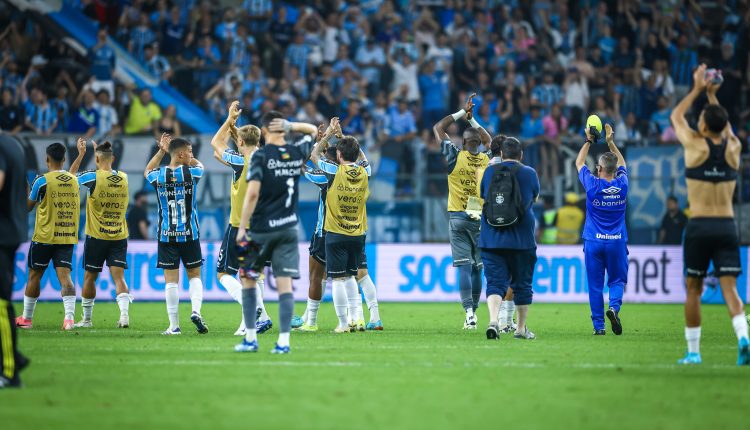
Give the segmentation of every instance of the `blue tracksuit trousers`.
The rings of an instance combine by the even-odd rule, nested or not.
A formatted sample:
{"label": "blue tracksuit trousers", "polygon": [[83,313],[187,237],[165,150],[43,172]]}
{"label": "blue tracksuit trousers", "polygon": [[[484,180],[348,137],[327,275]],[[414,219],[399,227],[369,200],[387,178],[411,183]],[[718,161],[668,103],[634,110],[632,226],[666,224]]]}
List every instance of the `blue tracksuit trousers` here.
{"label": "blue tracksuit trousers", "polygon": [[627,282],[628,262],[628,256],[627,243],[623,241],[602,242],[596,241],[584,241],[584,248],[585,261],[588,284],[589,300],[593,325],[595,330],[605,329],[605,313],[603,299],[603,291],[605,280],[605,271],[607,276],[607,285],[609,289],[609,306],[619,313],[625,286]]}

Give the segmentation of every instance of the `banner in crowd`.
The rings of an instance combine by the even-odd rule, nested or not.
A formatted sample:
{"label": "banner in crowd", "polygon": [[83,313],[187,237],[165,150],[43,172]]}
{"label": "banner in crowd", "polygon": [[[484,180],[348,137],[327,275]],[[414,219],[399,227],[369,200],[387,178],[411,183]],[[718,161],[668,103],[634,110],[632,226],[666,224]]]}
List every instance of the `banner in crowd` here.
{"label": "banner in crowd", "polygon": [[684,151],[680,145],[661,145],[655,146],[630,148],[627,155],[628,169],[630,178],[628,196],[629,219],[631,228],[639,228],[658,227],[666,210],[666,200],[671,195],[675,195],[683,208],[686,204],[687,192],[684,175]]}
{"label": "banner in crowd", "polygon": [[[370,273],[377,287],[380,300],[398,302],[455,302],[459,300],[457,271],[452,267],[450,248],[447,244],[408,245],[404,244],[368,244],[366,249]],[[685,296],[681,247],[633,246],[629,248],[629,278],[624,298],[625,302],[654,303],[683,303]],[[535,268],[533,285],[535,302],[583,303],[589,301],[583,254],[581,246],[541,246],[538,250],[538,261]],[[129,244],[127,261],[129,268],[126,272],[126,279],[133,295],[139,300],[164,300],[164,280],[162,270],[156,269],[157,247],[155,242],[134,242]],[[221,243],[207,242],[202,245],[205,262],[203,274],[205,300],[227,301],[231,299],[216,280],[216,263]],[[13,297],[17,300],[21,300],[27,277],[26,264],[28,245],[22,245],[16,256],[16,274]],[[300,269],[302,278],[293,282],[295,300],[306,300],[308,287],[307,244],[300,243]],[[60,286],[50,268],[42,279],[41,300],[59,300]],[[116,294],[106,266],[97,283],[97,300],[113,300]],[[79,292],[83,281],[84,272],[81,267],[83,245],[78,245],[73,260],[73,280]],[[738,289],[742,298],[746,299],[749,287],[748,276],[744,273],[738,280]],[[182,299],[188,299],[188,283],[183,271],[180,292]],[[274,300],[277,296],[272,278],[266,290],[268,300]],[[711,302],[720,302],[721,293],[713,294],[707,289],[706,298]],[[741,249],[742,267],[747,270],[748,248]]]}

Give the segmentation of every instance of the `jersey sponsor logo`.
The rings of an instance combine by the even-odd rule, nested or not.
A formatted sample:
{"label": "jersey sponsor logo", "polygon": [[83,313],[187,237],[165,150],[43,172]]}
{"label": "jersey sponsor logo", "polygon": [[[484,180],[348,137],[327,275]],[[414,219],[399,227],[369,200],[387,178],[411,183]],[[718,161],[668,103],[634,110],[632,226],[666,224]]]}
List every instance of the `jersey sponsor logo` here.
{"label": "jersey sponsor logo", "polygon": [[611,186],[605,189],[602,189],[602,192],[608,194],[613,195],[611,194],[616,194],[620,193],[621,189],[621,188],[615,186]]}
{"label": "jersey sponsor logo", "polygon": [[359,169],[350,169],[345,172],[352,180],[353,180],[359,177],[360,175],[360,173]]}
{"label": "jersey sponsor logo", "polygon": [[117,184],[123,180],[123,178],[119,176],[115,175],[107,177],[107,180],[113,183],[113,184]]}
{"label": "jersey sponsor logo", "polygon": [[300,168],[303,164],[303,160],[281,161],[274,159],[269,159],[267,163],[267,169],[294,168]]}
{"label": "jersey sponsor logo", "polygon": [[[621,206],[627,204],[626,200],[622,199],[623,200],[609,201],[600,201],[596,199],[592,202],[593,206],[600,207],[608,207]],[[605,198],[608,196],[604,196]]]}
{"label": "jersey sponsor logo", "polygon": [[496,200],[496,204],[503,204],[504,202],[504,196],[502,194],[498,194],[496,197],[495,202]]}
{"label": "jersey sponsor logo", "polygon": [[271,219],[268,223],[271,228],[277,227],[288,224],[297,222],[297,214],[293,214],[286,217],[284,217],[276,219]]}
{"label": "jersey sponsor logo", "polygon": [[622,234],[613,234],[615,235],[610,234],[606,234],[596,233],[596,237],[597,239],[608,240],[618,240],[622,239]]}
{"label": "jersey sponsor logo", "polygon": [[709,177],[725,177],[727,172],[725,171],[718,171],[717,167],[713,167],[713,169],[711,170],[705,170],[704,172],[704,176]]}
{"label": "jersey sponsor logo", "polygon": [[71,176],[65,174],[61,174],[55,177],[57,179],[65,183],[69,182],[72,178]]}

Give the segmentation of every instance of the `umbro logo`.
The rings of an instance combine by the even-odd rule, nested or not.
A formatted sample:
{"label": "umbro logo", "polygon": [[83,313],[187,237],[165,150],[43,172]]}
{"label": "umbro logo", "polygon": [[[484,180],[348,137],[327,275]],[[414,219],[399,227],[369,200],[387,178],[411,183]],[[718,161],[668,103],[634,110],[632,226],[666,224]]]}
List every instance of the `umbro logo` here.
{"label": "umbro logo", "polygon": [[123,179],[122,177],[115,175],[111,175],[113,176],[110,176],[106,179],[115,184],[116,184],[122,181]]}
{"label": "umbro logo", "polygon": [[353,179],[356,179],[360,174],[360,173],[359,169],[352,169],[346,171],[346,174]]}
{"label": "umbro logo", "polygon": [[71,176],[63,174],[60,174],[55,178],[62,182],[66,183],[70,181],[72,178]]}
{"label": "umbro logo", "polygon": [[620,192],[621,190],[622,189],[614,186],[611,186],[611,187],[604,189],[601,191],[607,194],[616,194]]}

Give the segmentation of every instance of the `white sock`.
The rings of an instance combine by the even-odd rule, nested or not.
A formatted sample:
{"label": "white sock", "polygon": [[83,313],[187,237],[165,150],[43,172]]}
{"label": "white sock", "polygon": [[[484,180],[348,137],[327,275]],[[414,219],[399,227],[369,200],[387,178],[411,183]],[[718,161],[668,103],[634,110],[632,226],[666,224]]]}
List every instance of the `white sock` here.
{"label": "white sock", "polygon": [[23,312],[23,317],[30,320],[33,319],[35,308],[38,298],[29,297],[25,295],[23,301],[24,305]]}
{"label": "white sock", "polygon": [[732,324],[738,339],[739,340],[743,338],[748,338],[748,322],[744,313],[737,315],[732,318]]}
{"label": "white sock", "polygon": [[264,303],[263,298],[264,280],[258,280],[256,288],[256,293],[257,307],[261,309],[261,313],[258,321],[265,321],[271,318],[270,317],[267,312]]}
{"label": "white sock", "polygon": [[688,353],[700,353],[700,348],[701,326],[697,327],[685,327],[685,338],[688,344]]}
{"label": "white sock", "polygon": [[498,325],[501,329],[507,326],[507,308],[509,301],[505,300],[504,299],[500,305],[500,308],[498,314]]}
{"label": "white sock", "polygon": [[203,300],[203,286],[202,282],[200,278],[193,278],[189,280],[189,293],[191,302],[192,312],[200,314]]}
{"label": "white sock", "polygon": [[370,315],[369,322],[375,322],[380,320],[380,318],[377,297],[376,288],[369,274],[358,282],[364,296]]}
{"label": "white sock", "polygon": [[506,321],[507,325],[508,325],[512,326],[514,322],[513,319],[516,306],[512,299],[510,300],[505,301],[502,303],[507,303],[506,308]]}
{"label": "white sock", "polygon": [[356,322],[359,318],[358,312],[358,307],[361,307],[361,301],[359,293],[358,286],[354,277],[353,276],[345,280],[345,289],[347,297],[348,305],[349,318],[351,322]]}
{"label": "white sock", "polygon": [[91,321],[93,312],[93,308],[95,300],[94,298],[88,299],[90,298],[82,298],[81,304],[82,308],[83,320],[86,321]]}
{"label": "white sock", "polygon": [[241,293],[242,285],[238,279],[228,274],[224,274],[219,280],[220,284],[224,287],[232,298],[236,301],[241,304]]}
{"label": "white sock", "polygon": [[175,283],[167,283],[165,287],[166,306],[169,320],[169,330],[173,330],[179,327],[178,305],[179,305],[178,289],[178,285]]}
{"label": "white sock", "polygon": [[305,320],[308,325],[317,325],[317,316],[321,301],[319,300],[315,300],[308,298],[306,313],[307,313],[307,317]]}
{"label": "white sock", "polygon": [[247,342],[251,342],[256,341],[257,337],[257,332],[255,327],[251,328],[247,327],[245,333],[245,339]]}
{"label": "white sock", "polygon": [[290,345],[290,334],[291,333],[288,332],[284,333],[279,333],[277,344],[280,347],[286,347]]}
{"label": "white sock", "polygon": [[64,314],[65,312],[64,320],[73,320],[74,318],[76,299],[76,295],[70,296],[63,296],[62,298],[64,306]]}
{"label": "white sock", "polygon": [[345,281],[334,279],[332,285],[332,292],[334,305],[339,324],[339,327],[345,327],[348,325],[347,320],[347,295]]}
{"label": "white sock", "polygon": [[128,316],[129,312],[129,304],[133,301],[133,296],[128,293],[122,293],[117,295],[116,299],[118,306],[120,310],[120,316]]}
{"label": "white sock", "polygon": [[466,318],[468,318],[476,315],[472,307],[465,309],[465,314]]}

